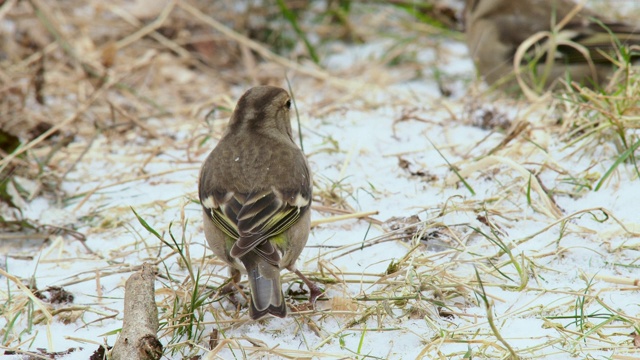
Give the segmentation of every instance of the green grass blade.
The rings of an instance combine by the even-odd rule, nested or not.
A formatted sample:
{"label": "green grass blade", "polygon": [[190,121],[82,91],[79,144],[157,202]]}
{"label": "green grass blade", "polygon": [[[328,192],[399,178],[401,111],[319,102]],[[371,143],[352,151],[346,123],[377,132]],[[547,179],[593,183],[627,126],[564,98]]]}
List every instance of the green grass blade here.
{"label": "green grass blade", "polygon": [[451,170],[455,173],[458,178],[464,185],[471,194],[475,196],[476,194],[472,187],[471,187],[459,173],[456,168],[452,165],[440,151],[430,139],[427,139],[434,148],[443,159],[448,165]]}
{"label": "green grass blade", "polygon": [[132,211],[138,220],[139,222],[144,228],[163,242],[165,242],[165,241],[161,235],[154,229],[136,212],[133,207],[130,207]]}
{"label": "green grass blade", "polygon": [[595,187],[595,191],[598,191],[605,181],[619,165],[632,155],[639,146],[640,148],[640,138],[632,146],[622,153],[614,163],[603,176]]}
{"label": "green grass blade", "polygon": [[319,58],[315,49],[309,41],[305,33],[303,32],[298,23],[295,15],[285,4],[284,0],[277,0],[278,5],[283,15],[289,22],[293,28],[296,33],[304,43],[308,51],[310,56],[314,63],[319,64]]}

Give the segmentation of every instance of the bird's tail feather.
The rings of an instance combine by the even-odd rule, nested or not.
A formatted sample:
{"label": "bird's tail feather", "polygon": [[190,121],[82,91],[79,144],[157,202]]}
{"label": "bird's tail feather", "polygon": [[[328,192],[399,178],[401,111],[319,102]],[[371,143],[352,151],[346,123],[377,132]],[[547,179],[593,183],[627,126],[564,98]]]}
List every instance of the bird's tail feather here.
{"label": "bird's tail feather", "polygon": [[251,319],[258,319],[268,314],[282,318],[286,316],[287,312],[287,308],[281,288],[280,273],[280,269],[276,266],[270,264],[253,251],[251,251],[240,258],[247,271],[251,293],[250,312]]}

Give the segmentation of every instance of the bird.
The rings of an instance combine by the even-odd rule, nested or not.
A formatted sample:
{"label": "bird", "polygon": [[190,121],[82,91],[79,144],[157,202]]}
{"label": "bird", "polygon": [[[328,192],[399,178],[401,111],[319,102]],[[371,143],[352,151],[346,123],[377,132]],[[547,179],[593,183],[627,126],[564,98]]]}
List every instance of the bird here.
{"label": "bird", "polygon": [[269,314],[281,318],[286,316],[287,308],[281,286],[280,272],[283,268],[296,273],[310,289],[309,303],[313,304],[323,291],[296,269],[295,263],[305,246],[310,233],[310,208],[312,200],[312,174],[305,156],[293,139],[290,117],[291,98],[285,89],[272,86],[259,86],[248,89],[239,99],[224,134],[204,162],[200,172],[198,190],[203,212],[204,235],[214,254],[230,267],[231,286],[237,284],[244,272],[248,276],[250,292],[249,312],[252,319],[259,319]]}
{"label": "bird", "polygon": [[[568,0],[466,0],[464,11],[465,32],[467,45],[471,56],[479,73],[488,84],[509,89],[514,83],[514,59],[520,50],[519,58],[528,59],[519,64],[530,68],[527,85],[534,86],[539,90],[553,88],[558,80],[566,78],[590,87],[602,85],[613,72],[619,44],[640,45],[640,27],[620,22],[606,20],[594,12]],[[637,51],[632,57],[632,61],[639,58]]]}

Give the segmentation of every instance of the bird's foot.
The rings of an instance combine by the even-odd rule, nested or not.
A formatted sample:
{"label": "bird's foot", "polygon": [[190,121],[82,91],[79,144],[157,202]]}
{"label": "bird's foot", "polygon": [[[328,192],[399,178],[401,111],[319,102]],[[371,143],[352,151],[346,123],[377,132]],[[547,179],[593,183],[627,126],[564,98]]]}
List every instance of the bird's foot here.
{"label": "bird's foot", "polygon": [[311,309],[314,309],[316,300],[324,293],[324,291],[300,272],[300,271],[296,269],[294,271],[307,286],[310,290],[309,303]]}
{"label": "bird's foot", "polygon": [[232,304],[238,309],[242,306],[238,298],[237,294],[243,294],[243,287],[238,283],[240,279],[239,272],[237,274],[232,272],[231,276],[228,282],[223,286],[218,289],[218,296],[223,297],[227,297]]}

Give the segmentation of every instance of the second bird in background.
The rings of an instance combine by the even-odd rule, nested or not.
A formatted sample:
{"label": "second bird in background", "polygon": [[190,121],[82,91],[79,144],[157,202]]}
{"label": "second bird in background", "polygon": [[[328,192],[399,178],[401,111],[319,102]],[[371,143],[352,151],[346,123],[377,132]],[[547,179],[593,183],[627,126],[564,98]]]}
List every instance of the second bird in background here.
{"label": "second bird in background", "polygon": [[[560,80],[565,78],[590,86],[604,83],[614,70],[612,59],[618,60],[616,40],[623,44],[640,44],[640,26],[606,20],[593,12],[569,0],[466,0],[464,15],[466,39],[470,53],[478,71],[487,83],[507,89],[516,86],[514,71],[514,59],[519,48],[523,43],[528,42],[522,52],[521,72],[526,85],[538,90],[550,88]],[[640,56],[636,50],[635,59]]]}

